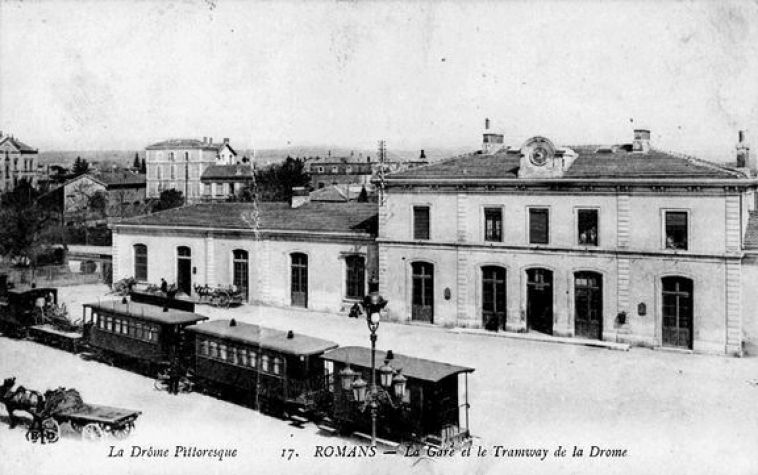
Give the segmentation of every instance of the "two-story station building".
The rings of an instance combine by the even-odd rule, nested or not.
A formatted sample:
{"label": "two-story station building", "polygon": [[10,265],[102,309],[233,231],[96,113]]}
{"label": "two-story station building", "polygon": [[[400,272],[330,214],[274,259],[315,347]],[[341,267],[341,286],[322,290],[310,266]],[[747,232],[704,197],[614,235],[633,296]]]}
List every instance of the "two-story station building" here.
{"label": "two-story station building", "polygon": [[652,149],[649,130],[635,130],[633,143],[610,146],[557,146],[545,137],[533,137],[517,148],[504,147],[502,135],[486,131],[481,151],[387,176],[384,182],[385,199],[379,211],[379,269],[381,293],[389,300],[389,315],[392,320],[516,332],[534,331],[547,334],[687,349],[703,352],[740,354],[745,327],[751,328],[754,310],[743,307],[743,240],[750,221],[758,234],[758,224],[752,222],[755,182],[747,172]]}

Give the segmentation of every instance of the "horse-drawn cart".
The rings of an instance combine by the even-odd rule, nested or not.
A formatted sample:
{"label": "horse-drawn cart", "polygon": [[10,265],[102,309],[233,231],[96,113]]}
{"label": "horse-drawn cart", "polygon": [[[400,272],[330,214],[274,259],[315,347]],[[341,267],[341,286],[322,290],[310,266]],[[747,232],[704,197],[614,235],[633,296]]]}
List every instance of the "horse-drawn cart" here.
{"label": "horse-drawn cart", "polygon": [[59,388],[53,391],[46,391],[43,408],[40,412],[32,411],[33,421],[25,436],[30,442],[53,443],[59,440],[61,433],[61,425],[67,424],[85,440],[98,440],[107,434],[117,439],[122,439],[128,436],[134,428],[134,423],[141,412],[137,411],[106,406],[84,403],[77,391],[72,389]]}
{"label": "horse-drawn cart", "polygon": [[235,306],[243,304],[246,299],[245,293],[235,286],[227,286],[211,287],[207,285],[204,286],[196,285],[194,289],[199,303],[205,303],[217,307],[228,308],[233,305]]}

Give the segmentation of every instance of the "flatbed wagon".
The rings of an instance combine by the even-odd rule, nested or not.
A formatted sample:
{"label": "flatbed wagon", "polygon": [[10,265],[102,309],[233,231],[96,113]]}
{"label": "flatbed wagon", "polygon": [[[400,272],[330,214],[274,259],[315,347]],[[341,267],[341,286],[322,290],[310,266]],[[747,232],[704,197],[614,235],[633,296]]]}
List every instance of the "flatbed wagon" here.
{"label": "flatbed wagon", "polygon": [[28,330],[30,336],[35,340],[51,346],[57,347],[73,353],[77,353],[84,343],[83,337],[81,331],[66,331],[56,327],[52,324],[32,325]]}
{"label": "flatbed wagon", "polygon": [[137,411],[85,403],[79,407],[67,409],[56,412],[41,420],[39,424],[33,424],[26,435],[27,439],[33,442],[54,443],[60,438],[61,430],[61,424],[67,423],[86,440],[96,440],[108,435],[118,439],[122,439],[128,436],[134,428],[134,424],[141,412]]}

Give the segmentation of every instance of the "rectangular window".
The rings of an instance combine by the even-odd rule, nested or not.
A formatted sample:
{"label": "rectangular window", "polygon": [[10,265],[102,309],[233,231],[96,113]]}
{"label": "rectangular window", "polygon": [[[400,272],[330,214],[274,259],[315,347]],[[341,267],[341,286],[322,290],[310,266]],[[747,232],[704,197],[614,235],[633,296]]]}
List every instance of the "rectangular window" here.
{"label": "rectangular window", "polygon": [[248,352],[245,348],[240,348],[238,351],[238,363],[242,366],[248,366]]}
{"label": "rectangular window", "polygon": [[218,347],[216,342],[211,341],[209,344],[209,356],[212,358],[217,358],[218,356]]}
{"label": "rectangular window", "polygon": [[665,211],[665,247],[669,249],[688,250],[688,216],[686,211]]}
{"label": "rectangular window", "polygon": [[200,342],[199,347],[199,351],[200,355],[205,356],[209,355],[208,354],[208,341],[204,339],[203,338]]}
{"label": "rectangular window", "polygon": [[249,354],[248,363],[250,367],[255,368],[257,365],[257,355],[255,351],[253,350],[249,350]]}
{"label": "rectangular window", "polygon": [[420,240],[430,240],[430,210],[428,206],[413,206],[413,238]]}
{"label": "rectangular window", "polygon": [[231,345],[228,349],[229,355],[229,362],[234,365],[238,364],[238,357],[237,348],[235,347],[231,347]]}
{"label": "rectangular window", "polygon": [[269,358],[267,355],[263,355],[262,358],[262,363],[261,368],[263,372],[268,372],[269,370]]}
{"label": "rectangular window", "polygon": [[546,208],[529,208],[529,244],[548,244],[549,240],[549,210]]}
{"label": "rectangular window", "polygon": [[502,241],[502,208],[484,208],[485,230],[485,241],[498,242]]}
{"label": "rectangular window", "polygon": [[352,299],[363,299],[365,292],[365,261],[363,256],[349,256],[345,258],[346,268],[346,297]]}
{"label": "rectangular window", "polygon": [[276,357],[274,358],[273,359],[273,374],[277,375],[281,374],[281,359],[277,357]]}
{"label": "rectangular window", "polygon": [[594,209],[581,209],[577,211],[578,235],[578,244],[583,245],[587,245],[598,246],[598,210]]}
{"label": "rectangular window", "polygon": [[227,348],[225,344],[219,343],[218,345],[219,359],[226,361],[227,359]]}

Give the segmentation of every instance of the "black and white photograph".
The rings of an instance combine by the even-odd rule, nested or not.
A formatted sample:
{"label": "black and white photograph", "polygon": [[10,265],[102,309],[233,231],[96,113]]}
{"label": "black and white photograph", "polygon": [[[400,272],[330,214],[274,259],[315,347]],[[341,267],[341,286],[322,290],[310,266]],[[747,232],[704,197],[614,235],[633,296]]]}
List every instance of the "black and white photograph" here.
{"label": "black and white photograph", "polygon": [[381,1],[377,0],[0,0],[0,474],[147,474],[758,474],[758,180],[758,118],[758,0]]}

